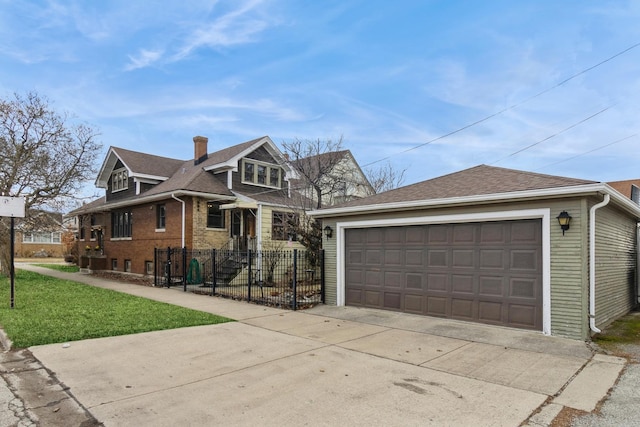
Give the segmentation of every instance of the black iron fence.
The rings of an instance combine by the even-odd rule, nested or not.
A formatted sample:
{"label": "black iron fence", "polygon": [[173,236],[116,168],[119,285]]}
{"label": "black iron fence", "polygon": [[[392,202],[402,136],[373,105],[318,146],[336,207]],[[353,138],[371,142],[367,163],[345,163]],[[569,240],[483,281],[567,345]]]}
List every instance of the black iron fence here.
{"label": "black iron fence", "polygon": [[318,253],[302,250],[241,251],[228,249],[215,249],[201,250],[182,248],[155,249],[154,260],[154,286],[181,287],[185,292],[224,297],[266,305],[291,309],[305,308],[324,302],[324,250]]}

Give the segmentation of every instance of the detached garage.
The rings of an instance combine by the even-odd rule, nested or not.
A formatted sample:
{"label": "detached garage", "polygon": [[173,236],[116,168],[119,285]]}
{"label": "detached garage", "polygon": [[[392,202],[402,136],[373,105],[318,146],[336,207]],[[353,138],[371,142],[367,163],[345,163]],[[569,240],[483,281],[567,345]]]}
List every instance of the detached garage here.
{"label": "detached garage", "polygon": [[[473,168],[311,213],[333,230],[332,237],[325,237],[326,263],[326,302],[332,304],[375,308],[541,331],[546,334],[582,339],[634,308],[638,301],[638,285],[636,275],[637,222],[640,217],[640,206],[606,184],[485,166]],[[569,224],[561,227],[557,217],[568,218]]]}

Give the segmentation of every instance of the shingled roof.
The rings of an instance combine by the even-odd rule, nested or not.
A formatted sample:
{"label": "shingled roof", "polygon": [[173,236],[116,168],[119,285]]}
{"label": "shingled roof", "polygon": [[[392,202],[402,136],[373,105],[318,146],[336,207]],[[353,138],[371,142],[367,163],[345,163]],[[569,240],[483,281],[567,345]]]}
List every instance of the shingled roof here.
{"label": "shingled roof", "polygon": [[555,176],[482,165],[381,193],[361,199],[351,201],[331,208],[353,207],[406,202],[434,199],[444,199],[483,195],[507,193],[591,184],[598,183],[593,181]]}
{"label": "shingled roof", "polygon": [[112,151],[117,155],[132,173],[132,175],[171,176],[185,161],[181,160],[148,154],[117,147],[111,147]]}

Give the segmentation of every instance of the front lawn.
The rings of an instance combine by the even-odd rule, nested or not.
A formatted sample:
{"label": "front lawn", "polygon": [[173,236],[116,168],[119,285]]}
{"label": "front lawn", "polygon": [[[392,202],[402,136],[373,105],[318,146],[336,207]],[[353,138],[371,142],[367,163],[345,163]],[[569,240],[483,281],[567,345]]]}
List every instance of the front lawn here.
{"label": "front lawn", "polygon": [[10,283],[8,278],[0,277],[0,326],[13,342],[14,347],[21,348],[37,345],[128,334],[192,326],[214,324],[233,321],[223,317],[130,295],[70,281],[62,280],[23,270],[16,270],[15,285],[15,307],[10,309]]}
{"label": "front lawn", "polygon": [[79,268],[77,265],[57,264],[34,264],[37,266],[51,269],[64,272],[68,272],[72,273],[75,272],[79,272]]}

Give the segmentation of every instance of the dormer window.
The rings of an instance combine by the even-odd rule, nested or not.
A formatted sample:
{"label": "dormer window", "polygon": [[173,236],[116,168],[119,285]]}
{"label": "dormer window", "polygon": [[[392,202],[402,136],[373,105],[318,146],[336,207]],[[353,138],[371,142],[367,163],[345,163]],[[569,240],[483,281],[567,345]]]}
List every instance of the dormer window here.
{"label": "dormer window", "polygon": [[112,174],[111,180],[112,186],[112,192],[122,191],[128,189],[128,173],[126,169],[122,168],[123,169],[114,170]]}
{"label": "dormer window", "polygon": [[277,188],[281,188],[282,184],[282,170],[279,166],[247,159],[243,159],[242,163],[243,163],[242,171],[243,183]]}

